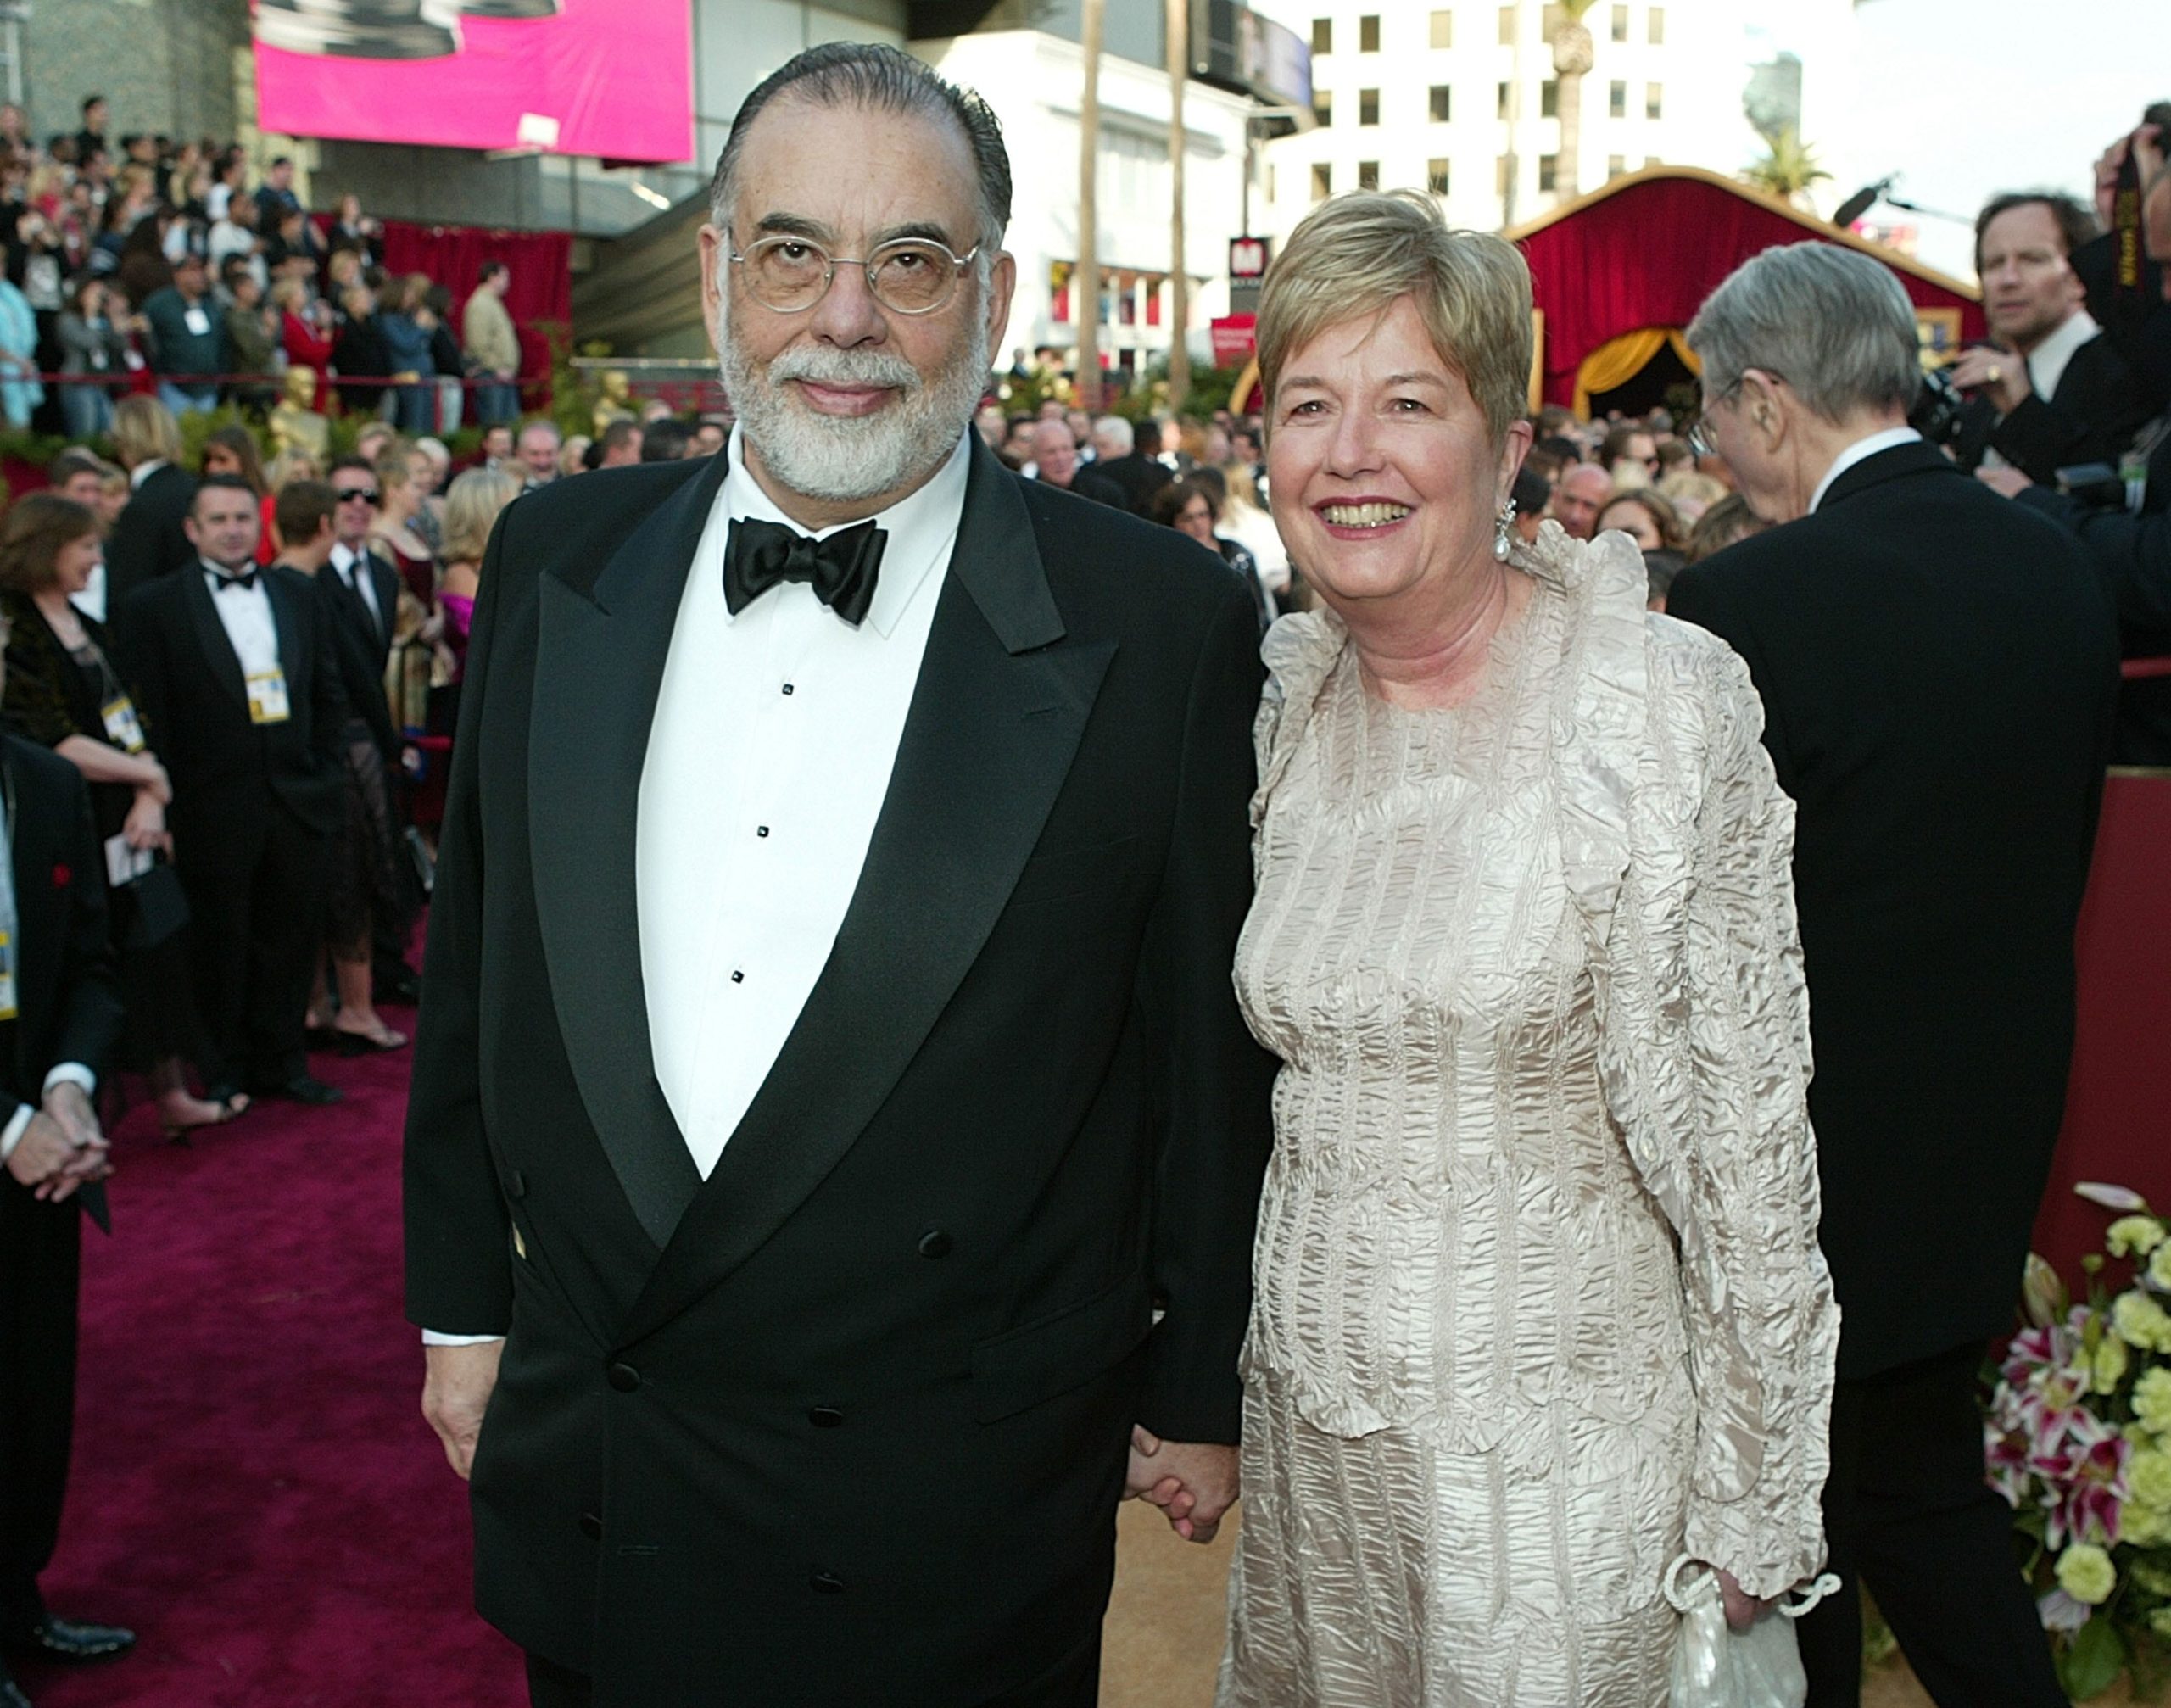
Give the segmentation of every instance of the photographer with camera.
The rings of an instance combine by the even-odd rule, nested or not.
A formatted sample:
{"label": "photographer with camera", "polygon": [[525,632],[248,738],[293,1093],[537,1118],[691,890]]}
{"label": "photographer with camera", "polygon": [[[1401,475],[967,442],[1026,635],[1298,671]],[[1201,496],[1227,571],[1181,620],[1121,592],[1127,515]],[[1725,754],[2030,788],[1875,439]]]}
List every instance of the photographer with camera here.
{"label": "photographer with camera", "polygon": [[1985,206],[1976,224],[1976,258],[1992,345],[1969,347],[1946,371],[1948,378],[1971,398],[1952,450],[1962,468],[2011,466],[2039,482],[2050,481],[2060,467],[2113,459],[2150,413],[2126,358],[2087,309],[2085,284],[2073,265],[2073,254],[2097,239],[2100,230],[2091,212],[2073,198],[2053,191],[2001,194]]}
{"label": "photographer with camera", "polygon": [[[2171,410],[2165,411],[2132,443],[2092,467],[2068,467],[2041,483],[2017,469],[1979,469],[1978,480],[2065,527],[2083,542],[2118,614],[2122,654],[2129,660],[2171,658]],[[2151,107],[2146,122],[2112,145],[2097,162],[2098,204],[2112,231],[2090,253],[2076,257],[2112,338],[2160,407],[2171,387],[2171,104]],[[2120,694],[2113,759],[2122,764],[2171,766],[2171,675],[2129,676]]]}

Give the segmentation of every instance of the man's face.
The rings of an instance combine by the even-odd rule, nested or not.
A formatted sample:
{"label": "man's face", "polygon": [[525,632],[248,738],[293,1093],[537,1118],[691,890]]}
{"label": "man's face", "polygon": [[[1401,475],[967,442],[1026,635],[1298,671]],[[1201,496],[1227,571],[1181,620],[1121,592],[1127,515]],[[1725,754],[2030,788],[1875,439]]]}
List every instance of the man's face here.
{"label": "man's face", "polygon": [[990,405],[979,410],[974,416],[975,427],[990,449],[997,449],[1002,445],[1007,434],[1007,423],[1002,411],[999,406]]}
{"label": "man's face", "polygon": [[1033,433],[1032,447],[1039,479],[1064,488],[1071,484],[1076,468],[1076,447],[1069,426],[1059,419],[1041,421]]}
{"label": "man's face", "polygon": [[556,476],[560,442],[555,431],[542,427],[531,427],[523,431],[519,438],[519,452],[522,463],[531,479],[545,483]]}
{"label": "man's face", "polygon": [[367,471],[343,468],[334,472],[332,483],[338,501],[333,517],[338,540],[350,547],[358,547],[366,540],[378,512],[379,494],[377,479]]}
{"label": "man's face", "polygon": [[1617,460],[1636,463],[1649,471],[1655,472],[1657,462],[1655,443],[1649,434],[1637,433],[1629,436],[1621,455]]}
{"label": "man's face", "polygon": [[1581,539],[1591,539],[1599,512],[1610,494],[1611,480],[1605,472],[1590,464],[1577,464],[1564,472],[1550,504],[1553,516],[1571,537]]}
{"label": "man's face", "polygon": [[282,162],[273,166],[268,175],[268,181],[273,188],[282,191],[288,190],[293,183],[294,170],[291,162]]}
{"label": "man's face", "polygon": [[201,263],[190,260],[176,267],[174,275],[176,287],[186,296],[193,299],[203,296],[205,287],[205,274]]}
{"label": "man's face", "polygon": [[704,421],[697,426],[691,442],[695,455],[712,455],[722,449],[728,435],[725,427],[719,422]]}
{"label": "man's face", "polygon": [[2001,213],[1984,230],[1980,247],[1979,266],[1987,323],[1993,337],[2025,351],[2056,330],[2082,305],[2085,290],[2070,265],[2064,239],[2051,208],[2043,203],[2025,203]]}
{"label": "man's face", "polygon": [[253,561],[261,525],[260,507],[253,494],[241,488],[207,488],[199,492],[184,526],[193,544],[203,558],[228,571],[237,570]]}
{"label": "man's face", "polygon": [[108,115],[108,104],[103,101],[92,103],[84,112],[84,129],[95,134],[102,135],[106,128]]}
{"label": "man's face", "polygon": [[59,495],[97,511],[103,494],[103,479],[94,471],[81,471],[70,477],[59,489]]}
{"label": "man's face", "polygon": [[481,444],[485,458],[493,462],[503,462],[511,456],[512,445],[511,428],[501,426],[495,426],[486,431]]}
{"label": "man's face", "polygon": [[236,306],[245,311],[255,309],[260,301],[261,293],[253,273],[237,270],[231,283],[231,289]]}
{"label": "man's face", "polygon": [[750,462],[786,489],[820,502],[851,506],[909,488],[940,466],[969,421],[984,390],[988,356],[1006,323],[1015,265],[1002,255],[985,292],[968,266],[940,305],[925,313],[902,314],[873,297],[863,265],[837,265],[827,291],[809,309],[784,313],[756,300],[744,269],[728,259],[773,236],[804,239],[834,257],[864,258],[898,239],[933,240],[962,259],[980,243],[976,176],[969,145],[955,126],[917,114],[813,104],[786,95],[755,120],[739,158],[728,232],[706,226],[700,237],[704,289],[717,333],[725,385],[750,446]]}

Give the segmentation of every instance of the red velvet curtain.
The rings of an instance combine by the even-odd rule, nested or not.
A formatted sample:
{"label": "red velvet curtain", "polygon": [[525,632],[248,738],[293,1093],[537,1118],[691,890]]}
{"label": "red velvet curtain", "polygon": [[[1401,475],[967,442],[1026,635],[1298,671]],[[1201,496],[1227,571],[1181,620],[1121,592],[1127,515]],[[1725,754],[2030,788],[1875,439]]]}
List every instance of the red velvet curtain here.
{"label": "red velvet curtain", "polygon": [[[1543,400],[1571,405],[1577,369],[1593,350],[1620,334],[1648,327],[1686,328],[1703,299],[1740,264],[1766,248],[1811,239],[1816,232],[1743,193],[1701,178],[1660,176],[1633,182],[1525,237],[1520,243],[1532,271],[1537,305],[1544,314]],[[1896,267],[1894,273],[1917,305],[1959,310],[1962,338],[1981,338],[1985,327],[1978,302]]]}
{"label": "red velvet curtain", "polygon": [[537,321],[567,327],[571,318],[570,234],[563,232],[511,232],[466,226],[429,226],[385,220],[382,259],[388,271],[424,273],[451,289],[455,304],[463,304],[477,283],[481,265],[486,259],[503,260],[511,270],[511,282],[505,305],[522,327]]}

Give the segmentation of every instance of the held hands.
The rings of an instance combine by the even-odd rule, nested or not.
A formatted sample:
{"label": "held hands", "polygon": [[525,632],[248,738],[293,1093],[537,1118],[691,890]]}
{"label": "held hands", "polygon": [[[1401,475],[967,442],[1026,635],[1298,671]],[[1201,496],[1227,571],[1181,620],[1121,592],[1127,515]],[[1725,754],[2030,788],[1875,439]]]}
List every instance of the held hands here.
{"label": "held hands", "polygon": [[505,1342],[497,1340],[477,1344],[426,1347],[426,1382],[421,1404],[423,1415],[440,1439],[451,1467],[462,1480],[468,1479],[484,1413],[496,1381]]}
{"label": "held hands", "polygon": [[1205,1544],[1214,1539],[1221,1519],[1239,1495],[1238,1448],[1215,1443],[1184,1443],[1162,1440],[1141,1426],[1134,1426],[1124,1499],[1142,1498],[1163,1510],[1173,1530],[1186,1540]]}
{"label": "held hands", "polygon": [[6,1164],[9,1174],[42,1202],[63,1203],[84,1185],[107,1179],[113,1172],[108,1144],[81,1086],[64,1080],[46,1095],[42,1108],[32,1116]]}
{"label": "held hands", "polygon": [[1750,1596],[1730,1571],[1717,1570],[1725,1616],[1729,1628],[1738,1633],[1748,1631],[1755,1621],[1771,1611],[1777,1605],[1776,1600]]}

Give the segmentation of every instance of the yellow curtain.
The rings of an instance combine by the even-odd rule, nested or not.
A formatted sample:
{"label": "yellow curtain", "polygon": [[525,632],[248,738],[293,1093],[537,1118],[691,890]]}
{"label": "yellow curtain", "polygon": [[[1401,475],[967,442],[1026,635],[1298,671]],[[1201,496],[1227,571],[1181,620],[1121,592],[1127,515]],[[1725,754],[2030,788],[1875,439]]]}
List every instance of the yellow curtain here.
{"label": "yellow curtain", "polygon": [[1620,335],[1603,344],[1584,359],[1577,373],[1573,406],[1578,419],[1588,419],[1590,395],[1613,390],[1633,377],[1664,348],[1669,347],[1692,374],[1700,374],[1700,364],[1677,328],[1646,327]]}

